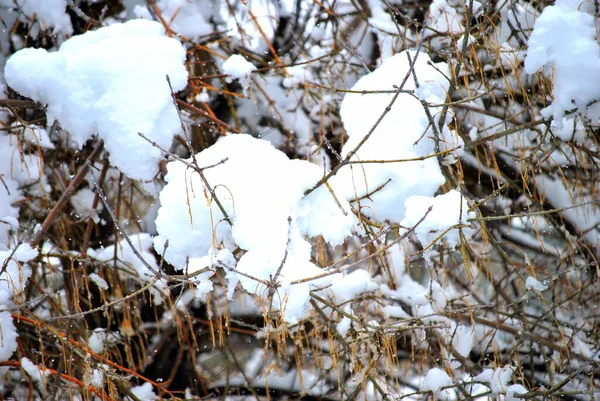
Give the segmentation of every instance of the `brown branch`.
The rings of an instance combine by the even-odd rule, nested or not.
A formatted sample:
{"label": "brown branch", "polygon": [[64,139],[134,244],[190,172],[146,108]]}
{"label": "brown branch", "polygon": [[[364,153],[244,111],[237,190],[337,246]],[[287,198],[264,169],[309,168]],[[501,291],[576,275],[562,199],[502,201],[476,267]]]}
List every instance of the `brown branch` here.
{"label": "brown branch", "polygon": [[47,231],[56,218],[58,213],[64,206],[71,196],[79,186],[89,170],[89,166],[98,156],[102,152],[104,144],[103,140],[100,139],[93,150],[84,163],[77,174],[67,187],[65,191],[50,212],[42,224],[40,229],[31,242],[31,246],[35,248],[37,246],[42,242]]}

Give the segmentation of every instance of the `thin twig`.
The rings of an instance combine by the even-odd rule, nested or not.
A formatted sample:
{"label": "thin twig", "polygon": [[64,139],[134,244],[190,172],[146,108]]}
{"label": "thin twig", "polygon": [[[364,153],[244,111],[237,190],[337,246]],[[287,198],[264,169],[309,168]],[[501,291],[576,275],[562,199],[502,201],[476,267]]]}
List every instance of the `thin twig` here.
{"label": "thin twig", "polygon": [[104,144],[103,140],[99,139],[95,147],[82,166],[77,174],[70,183],[58,201],[52,209],[42,224],[39,230],[31,242],[31,246],[35,248],[41,243],[47,231],[57,216],[59,211],[63,208],[71,196],[79,186],[83,180],[94,160],[96,159],[103,149]]}

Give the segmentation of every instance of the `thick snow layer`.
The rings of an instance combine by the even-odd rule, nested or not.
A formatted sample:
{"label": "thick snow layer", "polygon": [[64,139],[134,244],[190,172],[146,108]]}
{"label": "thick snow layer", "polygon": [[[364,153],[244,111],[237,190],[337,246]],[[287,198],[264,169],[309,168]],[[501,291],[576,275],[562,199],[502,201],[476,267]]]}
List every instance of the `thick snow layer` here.
{"label": "thick snow layer", "polygon": [[122,24],[116,24],[74,37],[63,43],[57,52],[48,52],[43,49],[26,48],[14,54],[6,63],[5,74],[7,84],[22,95],[48,105],[47,114],[49,121],[57,120],[76,142],[81,146],[96,133],[105,141],[105,147],[110,153],[110,162],[131,178],[149,180],[157,173],[161,152],[138,135],[140,131],[162,146],[168,148],[174,135],[180,128],[180,123],[166,79],[168,74],[175,91],[183,89],[187,83],[187,72],[183,64],[186,52],[177,40],[166,37],[162,25],[156,22],[144,20],[133,20]]}
{"label": "thick snow layer", "polygon": [[[199,167],[214,166],[205,169],[203,173],[231,222],[227,221],[198,173],[179,162],[172,162],[168,164],[167,184],[160,194],[161,205],[156,222],[159,235],[153,242],[159,254],[163,252],[165,240],[170,242],[165,254],[165,259],[179,270],[187,269],[187,259],[200,258],[213,254],[213,249],[224,247],[232,251],[239,247],[247,251],[239,260],[236,270],[260,280],[270,280],[282,266],[277,279],[283,285],[274,300],[277,307],[281,301],[285,304],[285,318],[290,322],[300,319],[305,310],[311,284],[305,283],[288,286],[291,281],[319,275],[323,272],[310,261],[311,246],[304,236],[323,235],[324,239],[333,245],[341,244],[356,222],[348,204],[341,198],[339,206],[324,185],[306,197],[303,193],[322,177],[322,171],[317,165],[304,161],[290,159],[267,142],[244,134],[225,137],[195,157]],[[266,296],[266,286],[247,276],[237,275],[246,291]]]}
{"label": "thick snow layer", "polygon": [[[343,189],[342,193],[348,199],[358,198],[377,190],[374,194],[360,201],[362,213],[380,220],[399,222],[405,217],[405,201],[412,195],[432,196],[444,181],[437,158],[432,157],[417,161],[388,162],[394,160],[424,157],[435,153],[435,135],[430,126],[430,122],[418,97],[402,92],[393,103],[390,110],[354,156],[351,161],[380,161],[380,163],[354,164],[342,168],[332,182],[336,186]],[[345,97],[341,105],[340,114],[350,140],[343,146],[342,158],[352,152],[371,130],[393,100],[395,88],[400,86],[405,78],[404,90],[416,90],[420,98],[432,104],[444,104],[449,83],[444,75],[449,76],[448,66],[444,63],[429,65],[431,61],[426,54],[406,51],[385,60],[379,68],[359,80]],[[455,142],[456,136],[444,125],[444,130],[439,134],[440,150],[456,146],[460,142]],[[440,108],[431,106],[429,110],[438,125]],[[409,55],[414,63],[414,71],[420,86],[415,87],[415,80],[410,72]],[[359,93],[363,91],[387,91],[387,93]]]}
{"label": "thick snow layer", "polygon": [[600,117],[600,105],[596,104],[586,110],[586,106],[591,102],[600,98],[600,46],[597,40],[596,22],[593,16],[579,10],[580,1],[558,0],[555,5],[546,7],[536,21],[528,43],[527,57],[525,61],[525,72],[532,74],[546,66],[545,71],[553,77],[554,84],[553,88],[554,102],[542,112],[547,117],[552,116],[556,122],[560,122],[567,111],[577,108],[596,122]]}

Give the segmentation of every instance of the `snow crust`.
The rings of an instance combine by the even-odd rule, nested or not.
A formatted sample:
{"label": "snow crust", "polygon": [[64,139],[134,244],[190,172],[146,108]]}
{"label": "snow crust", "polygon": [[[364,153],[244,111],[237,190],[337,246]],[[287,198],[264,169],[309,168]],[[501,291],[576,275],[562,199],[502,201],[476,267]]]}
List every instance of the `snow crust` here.
{"label": "snow crust", "polygon": [[183,89],[187,83],[187,72],[183,64],[185,60],[185,50],[177,40],[166,37],[161,23],[144,20],[132,20],[122,24],[115,24],[74,37],[64,42],[56,52],[49,52],[43,49],[26,48],[15,53],[6,63],[5,76],[7,84],[24,96],[48,105],[47,114],[49,121],[57,120],[80,147],[96,133],[105,141],[105,147],[110,153],[110,162],[131,178],[149,180],[157,173],[161,152],[138,135],[139,131],[162,146],[168,148],[174,135],[180,128],[180,123],[165,76],[170,76],[174,92]]}

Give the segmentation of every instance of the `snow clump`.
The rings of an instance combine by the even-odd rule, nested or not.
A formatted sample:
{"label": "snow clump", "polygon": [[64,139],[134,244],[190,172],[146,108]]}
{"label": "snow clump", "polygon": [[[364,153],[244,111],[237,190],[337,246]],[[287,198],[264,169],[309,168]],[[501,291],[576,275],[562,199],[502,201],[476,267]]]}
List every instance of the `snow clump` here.
{"label": "snow clump", "polygon": [[187,85],[187,72],[184,66],[185,50],[177,40],[165,36],[161,23],[144,20],[132,20],[122,24],[115,24],[76,36],[64,42],[56,52],[49,52],[44,49],[26,48],[15,53],[6,63],[5,76],[7,84],[22,95],[47,105],[47,116],[50,123],[57,119],[80,148],[96,133],[105,141],[105,147],[110,153],[110,162],[132,179],[151,180],[158,171],[158,163],[161,157],[161,151],[139,136],[139,131],[166,149],[170,147],[173,136],[180,130],[180,121],[172,99],[166,76],[170,78],[174,92],[181,90]]}

